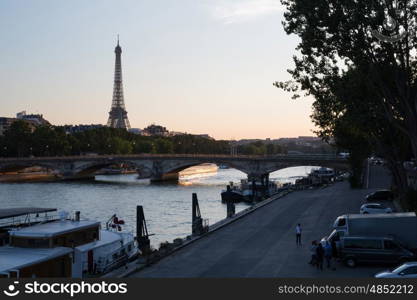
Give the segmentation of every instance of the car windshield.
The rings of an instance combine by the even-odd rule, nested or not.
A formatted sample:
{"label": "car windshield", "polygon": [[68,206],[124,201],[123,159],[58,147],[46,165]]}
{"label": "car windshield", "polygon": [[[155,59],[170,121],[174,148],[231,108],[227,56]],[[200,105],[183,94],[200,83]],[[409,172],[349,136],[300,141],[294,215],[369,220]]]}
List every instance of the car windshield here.
{"label": "car windshield", "polygon": [[339,217],[336,222],[337,226],[345,226],[346,224],[346,219],[343,217]]}
{"label": "car windshield", "polygon": [[395,273],[399,273],[403,270],[405,266],[403,265],[390,269],[390,272]]}

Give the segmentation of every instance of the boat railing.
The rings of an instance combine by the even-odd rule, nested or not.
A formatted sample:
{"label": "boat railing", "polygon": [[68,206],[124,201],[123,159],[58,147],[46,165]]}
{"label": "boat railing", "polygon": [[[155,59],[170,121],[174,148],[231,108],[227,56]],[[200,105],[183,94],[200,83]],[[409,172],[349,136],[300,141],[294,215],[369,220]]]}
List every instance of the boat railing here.
{"label": "boat railing", "polygon": [[23,227],[28,226],[33,224],[37,224],[49,222],[54,220],[58,220],[58,217],[55,215],[46,215],[41,217],[32,216],[34,217],[26,216],[14,217],[0,220],[0,227],[8,227],[12,229],[16,229],[23,226]]}
{"label": "boat railing", "polygon": [[98,258],[96,268],[96,272],[101,273],[103,273],[107,271],[113,267],[118,265],[124,262],[127,262],[129,257],[126,249],[124,246],[122,247],[107,254],[108,255],[101,256]]}

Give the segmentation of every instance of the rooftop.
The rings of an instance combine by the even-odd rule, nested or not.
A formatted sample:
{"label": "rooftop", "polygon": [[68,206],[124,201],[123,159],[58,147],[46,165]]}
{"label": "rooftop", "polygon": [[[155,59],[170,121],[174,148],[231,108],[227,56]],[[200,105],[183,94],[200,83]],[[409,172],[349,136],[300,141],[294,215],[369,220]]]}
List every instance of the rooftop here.
{"label": "rooftop", "polygon": [[48,248],[22,248],[16,247],[4,246],[0,248],[0,272],[5,272],[13,270],[19,269],[46,261],[61,256],[72,253],[72,249],[64,247]]}
{"label": "rooftop", "polygon": [[42,224],[36,225],[15,230],[9,232],[11,236],[34,237],[51,237],[57,235],[79,230],[82,229],[92,227],[98,227],[101,222],[84,220],[79,221],[65,220],[56,221]]}
{"label": "rooftop", "polygon": [[350,219],[377,218],[389,218],[408,217],[416,217],[416,213],[414,212],[408,212],[406,213],[395,213],[385,214],[387,213],[379,214],[372,214],[371,216],[367,214],[350,214],[348,215]]}
{"label": "rooftop", "polygon": [[0,209],[0,219],[4,219],[9,218],[30,214],[40,213],[56,211],[58,210],[55,208],[48,208],[28,207],[24,207],[22,208],[16,208]]}

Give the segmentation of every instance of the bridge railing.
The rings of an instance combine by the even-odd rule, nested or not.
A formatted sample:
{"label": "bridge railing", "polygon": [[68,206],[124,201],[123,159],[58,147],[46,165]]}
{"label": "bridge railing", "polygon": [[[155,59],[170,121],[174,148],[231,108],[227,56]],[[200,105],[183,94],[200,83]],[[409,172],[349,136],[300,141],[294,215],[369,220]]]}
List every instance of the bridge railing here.
{"label": "bridge railing", "polygon": [[202,159],[210,161],[211,160],[268,160],[285,160],[290,161],[294,160],[303,161],[347,161],[347,158],[341,157],[336,155],[322,154],[288,154],[266,155],[235,155],[213,154],[133,154],[123,155],[113,154],[115,155],[108,154],[104,155],[88,155],[72,156],[46,157],[0,157],[0,162],[17,161],[26,161],[30,162],[37,161],[46,161],[69,160],[91,160],[103,159],[107,160],[134,159],[156,159],[160,158],[169,159]]}

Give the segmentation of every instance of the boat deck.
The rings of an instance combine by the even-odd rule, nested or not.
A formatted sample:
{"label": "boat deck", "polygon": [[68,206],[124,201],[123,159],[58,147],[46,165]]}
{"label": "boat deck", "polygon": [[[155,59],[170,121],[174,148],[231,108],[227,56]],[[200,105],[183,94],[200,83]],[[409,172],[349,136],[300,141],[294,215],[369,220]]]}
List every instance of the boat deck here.
{"label": "boat deck", "polygon": [[14,230],[12,230],[9,232],[11,236],[32,237],[54,237],[52,236],[68,233],[74,231],[91,227],[96,227],[100,225],[100,222],[94,221],[83,220],[79,221],[65,220],[60,220],[58,221],[50,222],[22,228]]}

